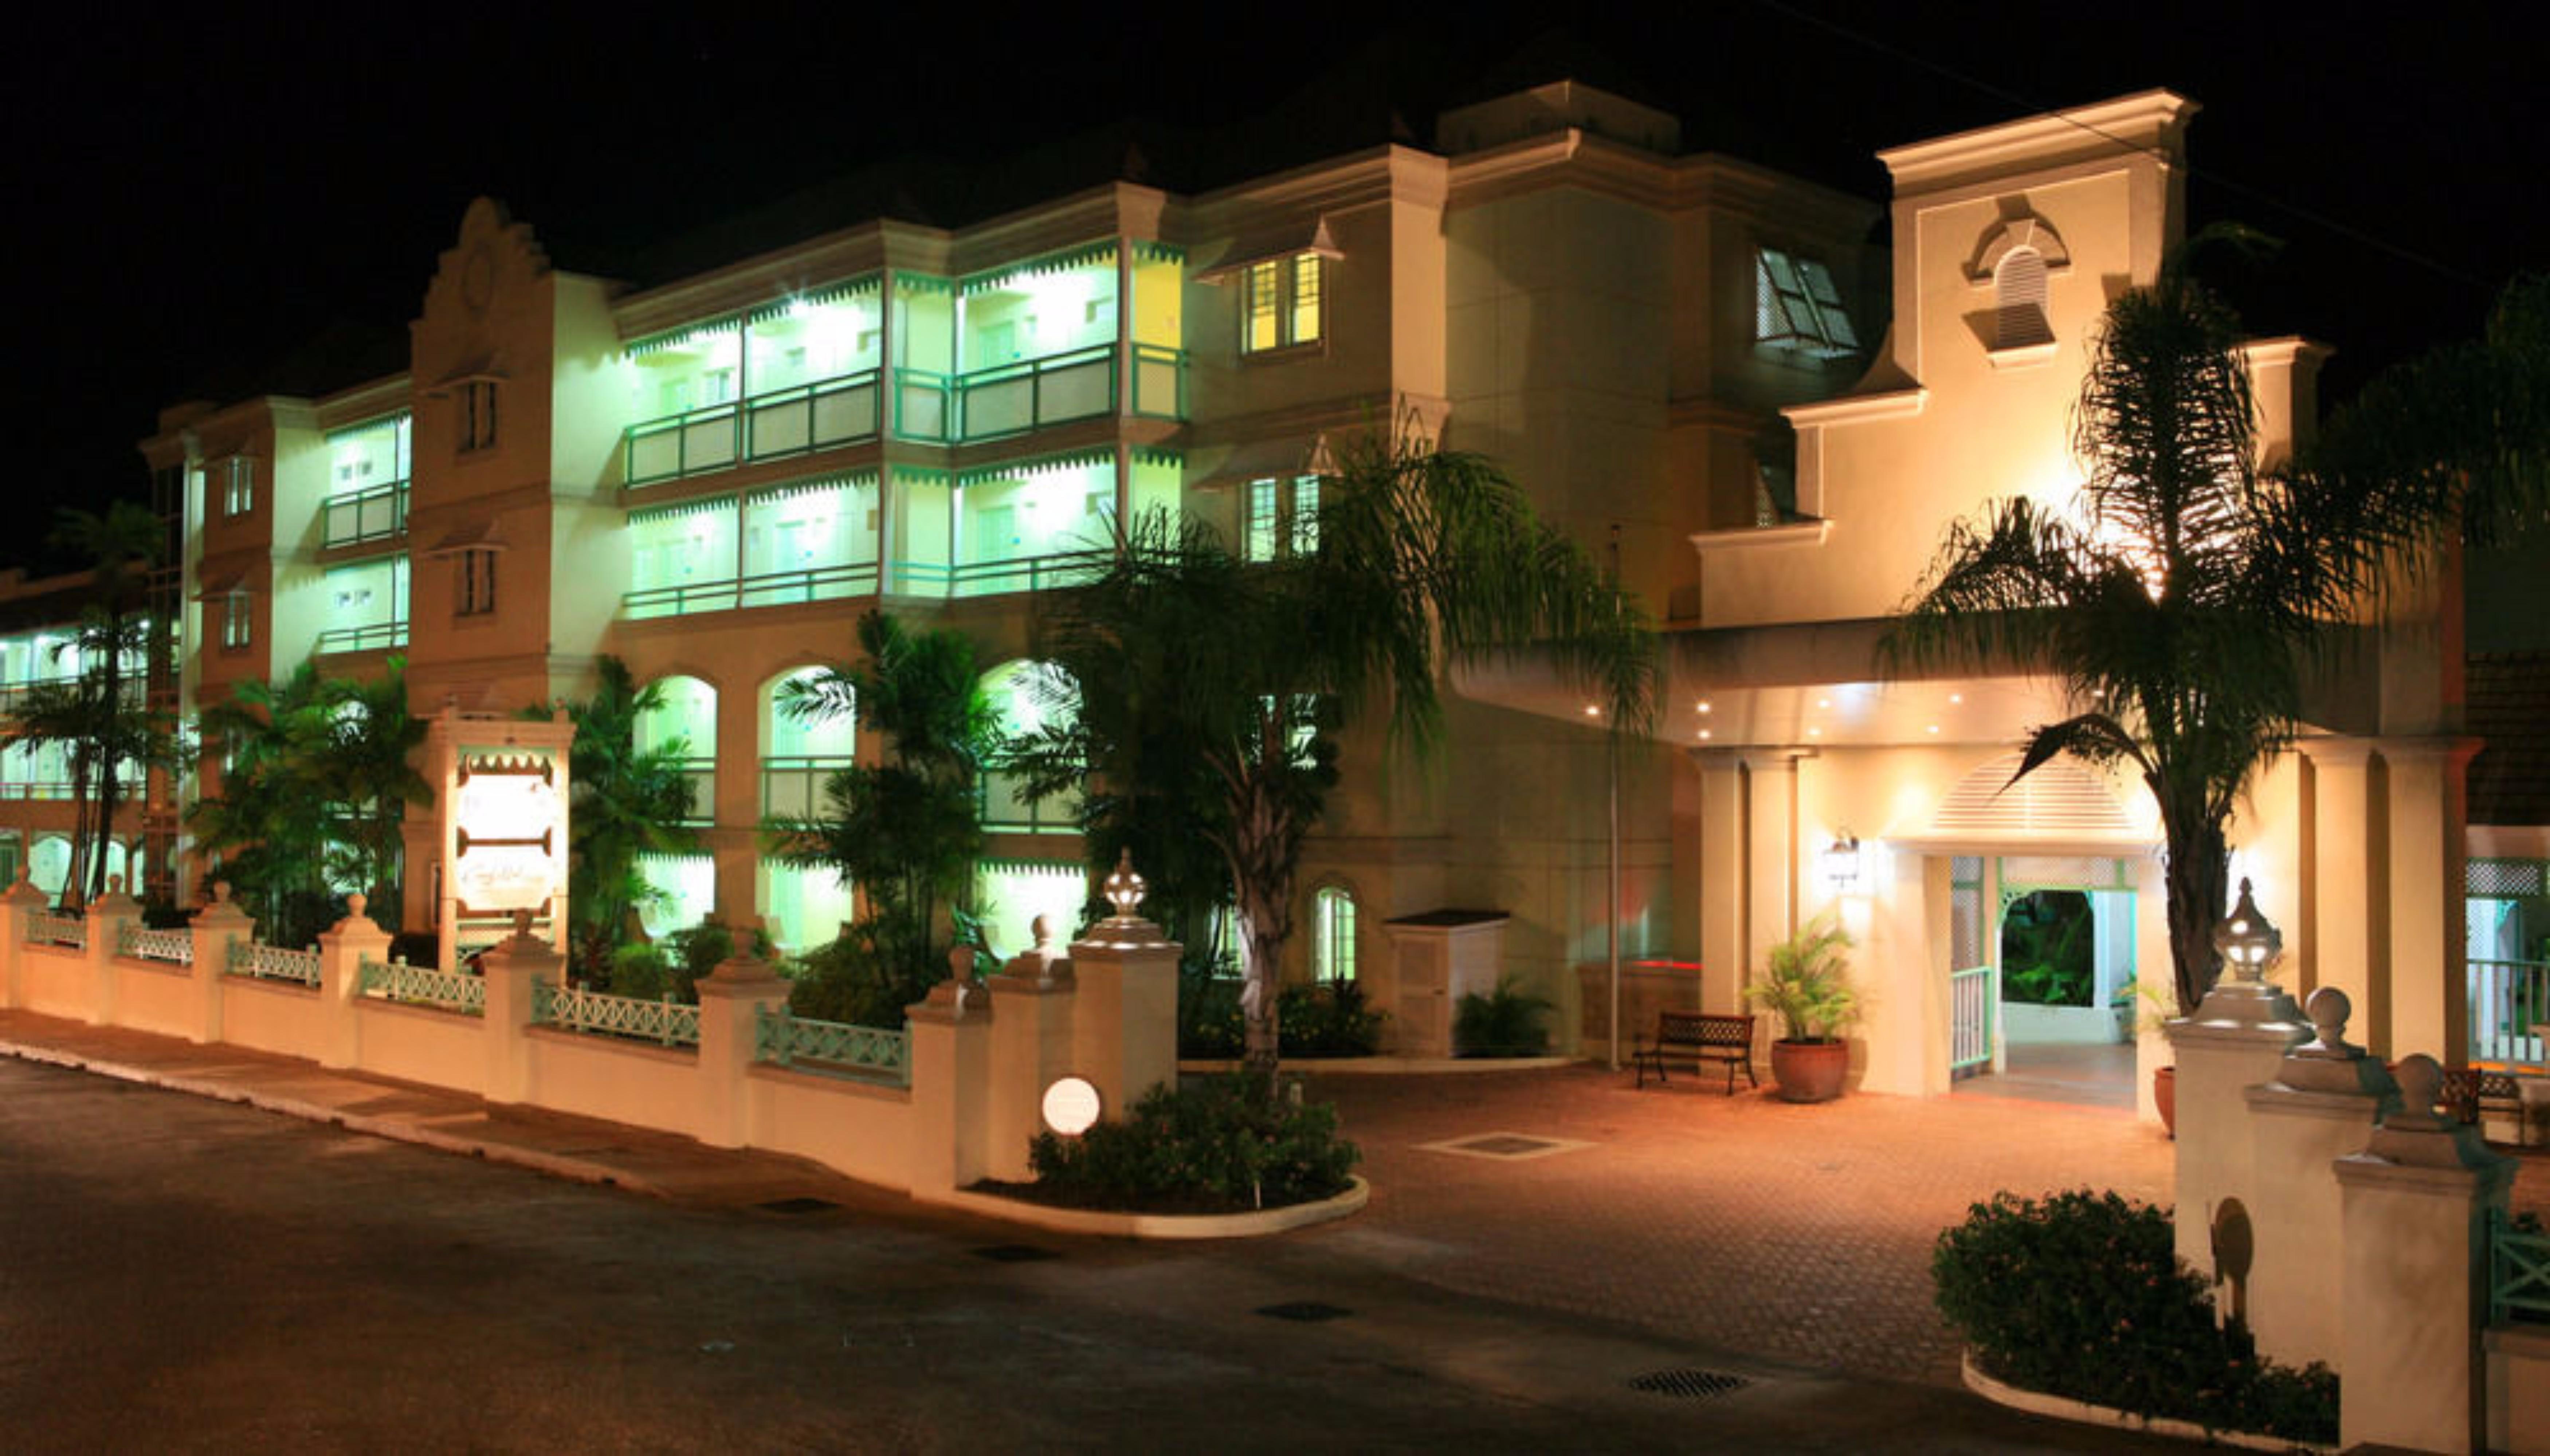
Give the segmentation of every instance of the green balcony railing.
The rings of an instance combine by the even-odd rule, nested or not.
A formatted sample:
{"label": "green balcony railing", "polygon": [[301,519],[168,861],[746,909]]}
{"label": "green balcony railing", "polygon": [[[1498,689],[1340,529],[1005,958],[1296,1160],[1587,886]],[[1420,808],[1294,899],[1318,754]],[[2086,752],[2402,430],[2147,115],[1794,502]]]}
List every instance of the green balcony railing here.
{"label": "green balcony railing", "polygon": [[1112,415],[1117,411],[1116,346],[1110,344],[969,371],[956,377],[957,413],[963,441],[997,438],[1066,422]]}
{"label": "green balcony railing", "polygon": [[775,1011],[766,1007],[756,1009],[754,1060],[792,1068],[801,1062],[817,1063],[827,1068],[878,1074],[902,1085],[910,1080],[910,1037],[908,1031],[795,1018],[783,1007]]}
{"label": "green balcony railing", "polygon": [[317,950],[297,950],[250,941],[233,939],[229,945],[227,972],[231,975],[291,982],[316,988],[321,982],[321,957]]}
{"label": "green balcony railing", "polygon": [[868,561],[633,591],[624,595],[622,615],[632,620],[871,596],[878,591],[877,563]]}
{"label": "green balcony railing", "polygon": [[1038,801],[1026,794],[1026,778],[997,765],[986,769],[978,778],[978,806],[980,822],[987,830],[1054,834],[1080,832],[1078,821],[1081,797],[1075,790],[1058,793]]}
{"label": "green balcony railing", "polygon": [[395,481],[356,493],[328,499],[323,506],[323,545],[333,547],[395,537],[406,531],[409,490],[408,481]]}
{"label": "green balcony railing", "polygon": [[480,976],[400,962],[384,963],[364,958],[359,963],[359,993],[404,1004],[429,1006],[469,1015],[484,1015],[486,984]]}
{"label": "green balcony railing", "polygon": [[624,436],[624,479],[629,486],[639,486],[730,468],[744,462],[787,457],[873,439],[879,435],[881,372],[871,369],[712,405],[629,427]]}
{"label": "green balcony railing", "polygon": [[894,369],[893,434],[899,438],[941,442],[951,437],[951,375],[911,366]]}
{"label": "green balcony railing", "polygon": [[1130,347],[1130,415],[1182,421],[1188,418],[1188,355],[1186,350],[1135,341]]}
{"label": "green balcony railing", "polygon": [[404,621],[326,630],[319,633],[314,643],[313,654],[392,649],[406,646],[408,641],[408,626]]}
{"label": "green balcony railing", "polygon": [[816,818],[824,802],[824,790],[831,777],[853,762],[849,755],[771,755],[761,759],[761,811],[765,818],[806,820]]}
{"label": "green balcony railing", "polygon": [[1015,559],[957,564],[896,561],[891,569],[895,592],[905,595],[961,598],[1030,592],[1083,584],[1102,574],[1113,560],[1112,552],[1098,550],[1081,550]]}

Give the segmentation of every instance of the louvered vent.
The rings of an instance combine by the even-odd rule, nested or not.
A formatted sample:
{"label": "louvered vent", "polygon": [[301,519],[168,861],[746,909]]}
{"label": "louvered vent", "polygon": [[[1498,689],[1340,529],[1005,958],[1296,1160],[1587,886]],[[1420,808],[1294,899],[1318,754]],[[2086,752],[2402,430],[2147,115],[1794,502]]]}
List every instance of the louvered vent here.
{"label": "louvered vent", "polygon": [[2550,895],[2550,861],[2519,859],[2487,859],[2473,858],[2466,865],[2466,895],[2487,898],[2526,898]]}
{"label": "louvered vent", "polygon": [[1995,273],[1998,313],[1996,347],[2006,349],[2050,342],[2053,338],[2048,320],[2048,279],[2045,259],[2035,248],[2013,248],[2001,261]]}
{"label": "louvered vent", "polygon": [[1931,833],[1944,838],[1989,839],[2062,838],[2145,843],[2153,836],[2119,805],[2105,784],[2080,765],[2058,758],[2033,771],[2012,786],[2010,781],[2022,759],[2014,752],[1996,759],[1971,772],[1944,798],[1935,818]]}

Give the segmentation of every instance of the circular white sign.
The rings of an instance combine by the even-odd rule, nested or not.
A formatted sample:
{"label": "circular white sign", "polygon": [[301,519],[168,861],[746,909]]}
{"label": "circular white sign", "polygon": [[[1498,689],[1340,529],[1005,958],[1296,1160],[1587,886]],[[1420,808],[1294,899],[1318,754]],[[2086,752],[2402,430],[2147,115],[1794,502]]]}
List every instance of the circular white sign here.
{"label": "circular white sign", "polygon": [[1043,1119],[1055,1132],[1067,1136],[1078,1136],[1099,1120],[1102,1107],[1098,1089],[1086,1079],[1074,1076],[1061,1078],[1049,1086],[1043,1096],[1041,1108]]}

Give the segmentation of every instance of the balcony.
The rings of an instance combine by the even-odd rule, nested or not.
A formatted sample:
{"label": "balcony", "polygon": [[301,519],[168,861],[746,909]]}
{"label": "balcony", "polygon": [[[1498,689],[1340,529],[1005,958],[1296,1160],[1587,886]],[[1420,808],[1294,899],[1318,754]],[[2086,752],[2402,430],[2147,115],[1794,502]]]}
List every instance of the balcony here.
{"label": "balcony", "polygon": [[869,369],[732,402],[715,404],[632,427],[625,434],[625,483],[638,487],[730,468],[741,463],[792,456],[873,439],[880,434],[880,371]]}
{"label": "balcony", "polygon": [[[1003,438],[1065,423],[1112,416],[1120,412],[1118,345],[1109,343],[1039,358],[989,366],[955,375],[910,367],[895,370],[896,409],[893,432],[902,439],[964,442]],[[1137,342],[1129,345],[1130,416],[1183,421],[1187,411],[1187,353],[1181,349]]]}
{"label": "balcony", "polygon": [[320,632],[314,642],[313,655],[405,648],[408,643],[408,623],[394,622],[329,629]]}
{"label": "balcony", "polygon": [[1085,584],[1103,573],[1114,560],[1111,551],[1080,550],[1021,558],[957,564],[900,561],[893,564],[894,591],[903,595],[966,598],[1038,591]]}
{"label": "balcony", "polygon": [[834,774],[852,765],[851,756],[828,754],[824,755],[771,755],[761,759],[761,812],[766,819],[810,820],[818,818],[825,806],[824,789]]}
{"label": "balcony", "polygon": [[759,607],[874,596],[878,589],[878,564],[867,561],[705,582],[637,590],[624,594],[622,616],[632,621]]}
{"label": "balcony", "polygon": [[327,548],[394,538],[406,531],[409,485],[404,479],[325,501],[323,512],[323,543]]}

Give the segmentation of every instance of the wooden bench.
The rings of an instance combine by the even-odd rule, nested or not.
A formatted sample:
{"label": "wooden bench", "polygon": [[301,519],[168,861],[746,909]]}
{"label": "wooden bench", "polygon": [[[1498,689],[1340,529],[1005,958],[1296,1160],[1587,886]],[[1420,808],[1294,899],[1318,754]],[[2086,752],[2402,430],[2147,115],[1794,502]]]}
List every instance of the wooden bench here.
{"label": "wooden bench", "polygon": [[1637,1087],[1643,1088],[1646,1071],[1652,1066],[1661,1084],[1666,1081],[1665,1064],[1668,1060],[1691,1063],[1721,1062],[1727,1067],[1726,1094],[1732,1096],[1734,1075],[1740,1067],[1751,1086],[1759,1087],[1752,1063],[1755,1017],[1751,1014],[1727,1015],[1662,1010],[1654,1037],[1634,1050],[1633,1060],[1638,1076]]}

